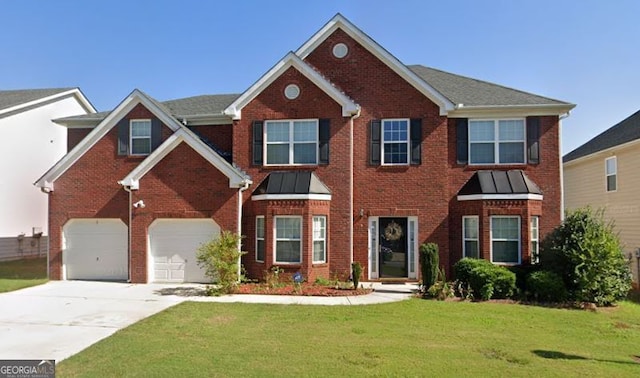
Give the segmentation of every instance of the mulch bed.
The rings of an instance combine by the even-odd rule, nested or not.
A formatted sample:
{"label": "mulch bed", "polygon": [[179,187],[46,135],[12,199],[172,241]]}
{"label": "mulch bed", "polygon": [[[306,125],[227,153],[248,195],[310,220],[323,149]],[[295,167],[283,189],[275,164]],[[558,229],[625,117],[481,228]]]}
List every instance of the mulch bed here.
{"label": "mulch bed", "polygon": [[328,297],[365,295],[370,293],[374,290],[362,288],[355,289],[341,288],[304,283],[300,284],[297,288],[294,284],[284,284],[272,287],[265,284],[245,283],[240,285],[234,294],[249,294],[272,295],[286,295],[309,296],[324,296]]}

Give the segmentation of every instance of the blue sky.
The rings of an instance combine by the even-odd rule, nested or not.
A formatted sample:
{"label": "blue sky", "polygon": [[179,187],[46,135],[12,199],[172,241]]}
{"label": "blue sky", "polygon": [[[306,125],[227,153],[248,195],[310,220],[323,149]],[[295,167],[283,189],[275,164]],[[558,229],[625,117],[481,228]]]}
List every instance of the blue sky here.
{"label": "blue sky", "polygon": [[160,101],[194,95],[242,92],[288,52],[296,49],[339,11],[404,63],[424,65],[578,104],[563,124],[563,154],[568,152],[640,109],[640,0],[597,1],[541,0],[356,1],[338,0],[255,1],[237,0],[230,1],[160,0],[58,1],[7,0],[0,2],[0,89],[79,86],[98,110],[110,110],[134,88],[140,88]]}

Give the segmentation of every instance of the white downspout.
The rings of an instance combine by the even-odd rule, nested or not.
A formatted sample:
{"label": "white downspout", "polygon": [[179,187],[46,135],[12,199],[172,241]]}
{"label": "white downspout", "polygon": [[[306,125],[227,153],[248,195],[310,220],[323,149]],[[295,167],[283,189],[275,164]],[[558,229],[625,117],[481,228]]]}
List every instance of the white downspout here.
{"label": "white downspout", "polygon": [[129,196],[128,205],[128,243],[127,252],[128,256],[127,260],[128,266],[127,268],[128,272],[128,280],[129,284],[132,280],[131,273],[131,252],[132,242],[131,238],[132,232],[131,233],[132,223],[132,194],[130,186],[123,185],[124,190],[128,192],[128,198]]}
{"label": "white downspout", "polygon": [[560,182],[560,193],[561,191],[560,202],[561,211],[560,218],[560,222],[564,221],[565,217],[565,206],[564,183],[563,156],[562,153],[562,120],[570,115],[570,111],[558,117],[558,128],[559,138],[558,136],[559,144],[559,160]]}
{"label": "white downspout", "polygon": [[349,182],[349,210],[351,218],[349,225],[349,247],[350,255],[349,272],[351,272],[351,265],[354,261],[354,189],[354,120],[360,117],[360,110],[359,106],[357,111],[350,119],[350,136],[349,140],[350,144],[349,149],[350,169],[349,174],[350,177]]}
{"label": "white downspout", "polygon": [[[238,203],[237,226],[237,234],[242,236],[242,221],[243,199],[243,192],[249,188],[250,182],[245,180],[242,186],[239,187],[238,194]],[[241,276],[241,255],[238,258],[238,268],[237,272],[239,280]],[[237,247],[239,254],[242,249],[242,242],[240,237]]]}

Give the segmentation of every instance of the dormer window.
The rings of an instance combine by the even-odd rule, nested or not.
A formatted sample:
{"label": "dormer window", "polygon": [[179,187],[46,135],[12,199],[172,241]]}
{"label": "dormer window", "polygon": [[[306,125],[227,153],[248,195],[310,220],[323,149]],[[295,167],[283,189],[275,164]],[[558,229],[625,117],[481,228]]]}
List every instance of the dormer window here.
{"label": "dormer window", "polygon": [[130,121],[130,137],[131,155],[147,155],[151,153],[151,135],[152,133],[151,120],[146,119],[146,120],[135,119]]}

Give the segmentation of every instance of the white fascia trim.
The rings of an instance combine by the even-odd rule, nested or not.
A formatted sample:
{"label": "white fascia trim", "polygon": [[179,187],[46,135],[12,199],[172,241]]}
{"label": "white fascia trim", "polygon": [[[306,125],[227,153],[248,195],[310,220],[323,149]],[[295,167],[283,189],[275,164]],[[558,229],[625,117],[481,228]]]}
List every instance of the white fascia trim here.
{"label": "white fascia trim", "polygon": [[222,173],[229,178],[229,188],[236,188],[252,182],[250,181],[229,163],[191,134],[186,128],[182,128],[172,135],[164,142],[123,179],[117,183],[127,186],[134,190],[139,190],[139,181],[156,165],[182,142],[186,143]]}
{"label": "white fascia trim", "polygon": [[574,104],[542,105],[507,105],[485,106],[467,106],[460,104],[452,111],[447,115],[452,118],[494,117],[515,117],[538,116],[543,116],[554,115],[561,116],[569,113],[575,106]]}
{"label": "white fascia trim", "polygon": [[273,200],[312,200],[331,201],[332,195],[328,194],[261,194],[259,195],[255,195],[251,197],[252,201]]}
{"label": "white fascia trim", "polygon": [[348,97],[334,86],[292,52],[289,53],[239,97],[222,112],[226,115],[232,117],[233,121],[241,119],[241,112],[244,107],[286,71],[290,66],[295,68],[338,103],[342,106],[342,112],[344,117],[349,117],[358,113],[360,107],[356,104]]}
{"label": "white fascia trim", "polygon": [[93,146],[101,139],[128,113],[138,104],[142,104],[166,125],[175,131],[182,127],[176,120],[169,116],[161,109],[146,95],[137,89],[135,89],[97,126],[78,144],[35,183],[36,187],[44,187],[45,182],[53,183],[76,162]]}
{"label": "white fascia trim", "polygon": [[543,195],[537,194],[476,194],[474,195],[461,195],[457,196],[457,201],[487,200],[539,200],[539,201],[543,200]]}
{"label": "white fascia trim", "polygon": [[455,108],[454,104],[430,85],[410,70],[394,56],[358,28],[343,16],[338,13],[322,28],[315,34],[296,51],[296,55],[305,60],[312,52],[334,32],[339,28],[365,48],[428,98],[440,107],[440,115],[443,116]]}
{"label": "white fascia trim", "polygon": [[88,113],[94,113],[97,111],[77,87],[73,89],[31,101],[0,110],[0,115],[6,113],[11,113],[19,111],[24,108],[28,109],[41,104],[50,102],[67,97],[71,96],[75,97],[80,104],[86,111]]}

